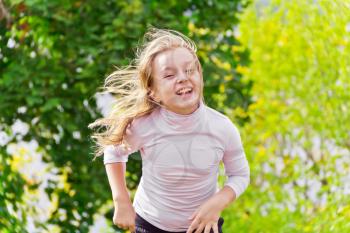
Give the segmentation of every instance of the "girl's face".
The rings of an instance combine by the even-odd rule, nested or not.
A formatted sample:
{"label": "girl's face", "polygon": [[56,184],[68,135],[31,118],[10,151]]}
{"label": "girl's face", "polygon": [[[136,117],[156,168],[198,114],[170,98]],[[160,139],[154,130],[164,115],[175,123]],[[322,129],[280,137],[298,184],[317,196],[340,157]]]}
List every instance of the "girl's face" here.
{"label": "girl's face", "polygon": [[197,60],[191,52],[187,48],[179,47],[178,48],[170,49],[160,53],[154,58],[152,66],[152,72],[153,84],[150,95],[155,101],[160,102],[169,110],[179,114],[189,114],[193,112],[197,109],[201,97],[202,85],[203,81],[196,62]]}

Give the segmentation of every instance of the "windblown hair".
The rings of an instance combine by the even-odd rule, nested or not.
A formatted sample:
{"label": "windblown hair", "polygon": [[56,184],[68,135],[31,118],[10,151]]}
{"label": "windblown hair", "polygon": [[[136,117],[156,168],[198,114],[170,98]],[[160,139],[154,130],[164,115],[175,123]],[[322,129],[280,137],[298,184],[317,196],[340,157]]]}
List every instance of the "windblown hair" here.
{"label": "windblown hair", "polygon": [[[106,77],[101,93],[109,93],[116,97],[116,101],[108,115],[95,121],[88,126],[90,129],[97,128],[91,137],[96,142],[95,153],[95,158],[102,155],[106,146],[121,144],[128,146],[124,139],[127,128],[132,122],[136,118],[150,114],[153,110],[162,104],[155,101],[148,95],[153,84],[152,71],[152,64],[156,55],[167,50],[179,47],[187,48],[195,57],[197,67],[202,79],[202,70],[196,53],[197,49],[195,43],[187,37],[177,31],[152,28],[145,34],[143,44],[136,50],[136,57],[132,64],[122,69],[118,69]],[[201,97],[203,100],[202,88],[201,90]]]}

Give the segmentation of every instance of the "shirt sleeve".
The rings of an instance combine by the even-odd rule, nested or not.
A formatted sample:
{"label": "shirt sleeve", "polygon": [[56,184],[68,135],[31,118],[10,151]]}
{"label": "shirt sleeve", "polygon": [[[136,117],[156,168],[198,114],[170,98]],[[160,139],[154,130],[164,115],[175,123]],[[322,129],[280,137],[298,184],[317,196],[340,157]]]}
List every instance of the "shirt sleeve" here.
{"label": "shirt sleeve", "polygon": [[235,193],[237,198],[245,191],[250,182],[250,170],[249,166],[244,150],[239,132],[235,125],[229,120],[231,126],[227,128],[228,132],[227,142],[225,151],[223,157],[223,161],[225,169],[225,173],[227,178],[225,185],[231,187]]}
{"label": "shirt sleeve", "polygon": [[109,164],[107,163],[127,162],[128,160],[129,155],[137,151],[141,148],[142,144],[141,140],[137,132],[136,131],[135,121],[127,128],[125,137],[124,139],[127,143],[127,145],[122,144],[114,145],[108,145],[104,150],[104,155],[103,159],[104,165]]}

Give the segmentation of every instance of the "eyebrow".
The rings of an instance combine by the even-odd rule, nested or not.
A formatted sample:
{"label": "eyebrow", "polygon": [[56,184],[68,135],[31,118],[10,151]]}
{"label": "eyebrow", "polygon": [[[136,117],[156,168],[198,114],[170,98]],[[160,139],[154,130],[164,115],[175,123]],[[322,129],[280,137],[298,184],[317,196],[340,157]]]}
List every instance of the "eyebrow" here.
{"label": "eyebrow", "polygon": [[[190,64],[193,63],[193,65],[196,61],[194,58],[193,60],[187,61],[182,64],[185,65],[185,66]],[[161,72],[165,72],[166,71],[171,70],[171,71],[175,69],[171,67],[166,66],[168,67],[165,67],[165,68],[161,70]]]}

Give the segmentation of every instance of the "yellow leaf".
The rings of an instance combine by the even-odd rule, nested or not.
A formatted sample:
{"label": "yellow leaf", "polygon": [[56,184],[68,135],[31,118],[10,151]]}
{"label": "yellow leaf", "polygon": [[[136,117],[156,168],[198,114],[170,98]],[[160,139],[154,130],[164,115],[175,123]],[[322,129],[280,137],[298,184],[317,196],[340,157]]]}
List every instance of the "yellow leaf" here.
{"label": "yellow leaf", "polygon": [[220,93],[224,93],[225,91],[225,86],[222,82],[222,84],[220,84],[219,89]]}
{"label": "yellow leaf", "polygon": [[193,32],[194,30],[195,32],[195,26],[191,21],[190,23],[189,21],[188,26],[189,31]]}
{"label": "yellow leaf", "polygon": [[249,69],[247,67],[239,65],[237,65],[236,70],[238,73],[243,74],[243,75],[248,73],[249,71]]}
{"label": "yellow leaf", "polygon": [[225,77],[224,75],[224,80],[227,81],[231,81],[233,78],[233,76],[231,75],[226,75]]}

